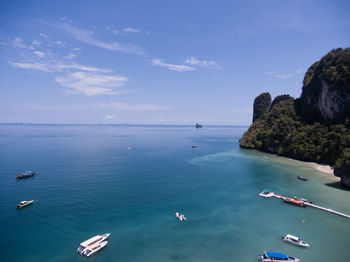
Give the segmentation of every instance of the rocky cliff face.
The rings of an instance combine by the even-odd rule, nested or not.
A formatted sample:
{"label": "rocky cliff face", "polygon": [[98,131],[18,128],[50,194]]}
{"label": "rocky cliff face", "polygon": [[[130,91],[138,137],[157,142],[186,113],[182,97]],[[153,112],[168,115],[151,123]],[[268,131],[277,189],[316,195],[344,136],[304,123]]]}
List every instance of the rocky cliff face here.
{"label": "rocky cliff face", "polygon": [[342,123],[350,113],[350,48],[345,49],[337,49],[330,52],[319,61],[312,65],[308,70],[305,76],[301,97],[302,109],[305,115],[307,115],[315,120],[336,123]]}
{"label": "rocky cliff face", "polygon": [[350,187],[350,48],[344,49],[339,48],[331,51],[319,61],[313,64],[308,70],[304,78],[301,98],[295,99],[287,95],[277,96],[272,103],[268,93],[263,93],[254,100],[254,119],[253,123],[240,140],[240,146],[244,148],[257,149],[297,159],[334,165],[336,175],[341,178],[341,183]]}

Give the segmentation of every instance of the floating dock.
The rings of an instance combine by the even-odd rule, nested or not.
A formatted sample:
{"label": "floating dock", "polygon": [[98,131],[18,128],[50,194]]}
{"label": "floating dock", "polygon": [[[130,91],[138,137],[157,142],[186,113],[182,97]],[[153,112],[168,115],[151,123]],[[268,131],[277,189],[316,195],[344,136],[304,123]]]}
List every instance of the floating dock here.
{"label": "floating dock", "polygon": [[[344,217],[350,219],[350,215],[345,214],[334,210],[329,208],[327,208],[320,206],[307,202],[302,202],[307,206],[308,206],[325,211],[331,213]],[[269,198],[274,197],[280,199],[284,199],[288,198],[282,195],[273,193],[274,192],[269,192],[263,191],[258,195],[267,198]]]}

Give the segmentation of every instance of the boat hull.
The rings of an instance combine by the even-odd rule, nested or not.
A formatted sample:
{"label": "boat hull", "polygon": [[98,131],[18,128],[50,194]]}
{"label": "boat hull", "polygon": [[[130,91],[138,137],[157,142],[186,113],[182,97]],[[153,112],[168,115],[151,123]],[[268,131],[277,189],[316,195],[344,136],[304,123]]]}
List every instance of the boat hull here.
{"label": "boat hull", "polygon": [[27,206],[32,204],[33,202],[34,204],[34,200],[30,200],[30,201],[25,202],[27,203],[22,204],[18,204],[16,208],[19,209],[20,209]]}
{"label": "boat hull", "polygon": [[290,258],[287,260],[281,260],[277,259],[265,258],[266,259],[259,260],[257,261],[266,262],[284,262],[288,261],[293,262],[300,262],[300,260],[296,258]]}
{"label": "boat hull", "polygon": [[304,241],[296,237],[291,236],[290,238],[288,234],[287,236],[282,236],[282,241],[292,244],[296,246],[307,248],[311,246],[310,245]]}
{"label": "boat hull", "polygon": [[[83,246],[84,242],[80,244],[80,245],[77,250],[77,251],[79,254],[83,254],[88,248],[90,245],[102,242],[107,239],[110,235],[110,233],[106,233],[106,234],[101,235],[99,239],[93,242]],[[96,237],[96,236],[92,238],[90,238],[92,239]],[[91,240],[90,239],[88,240],[87,241]],[[98,234],[97,236],[99,236]]]}
{"label": "boat hull", "polygon": [[298,179],[304,181],[308,181],[308,179],[304,177],[300,176],[298,176]]}
{"label": "boat hull", "polygon": [[265,262],[285,262],[287,261],[300,262],[299,258],[291,257],[281,253],[269,252],[265,252],[264,254],[259,256],[258,259],[258,261]]}
{"label": "boat hull", "polygon": [[293,205],[302,207],[306,207],[306,205],[301,201],[293,199],[287,198],[285,198],[284,201],[285,202]]}
{"label": "boat hull", "polygon": [[32,177],[35,175],[36,175],[36,173],[31,171],[27,171],[27,172],[19,174],[15,174],[16,178],[19,179],[27,178]]}
{"label": "boat hull", "polygon": [[88,257],[90,257],[102,250],[108,243],[108,241],[102,241],[99,246],[96,250],[90,252],[86,251],[83,252],[83,256],[84,255]]}

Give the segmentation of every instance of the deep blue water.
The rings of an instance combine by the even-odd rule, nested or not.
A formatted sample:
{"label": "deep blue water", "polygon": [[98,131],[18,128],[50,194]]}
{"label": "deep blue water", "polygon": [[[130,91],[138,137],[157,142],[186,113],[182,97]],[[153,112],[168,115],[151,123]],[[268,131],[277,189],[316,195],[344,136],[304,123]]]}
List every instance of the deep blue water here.
{"label": "deep blue water", "polygon": [[[307,198],[320,205],[350,214],[350,192],[327,186],[337,180],[329,175],[318,172],[308,165],[270,155],[266,160],[263,153],[239,149],[238,140],[247,128],[237,127],[205,127],[201,129],[185,126],[81,126],[59,125],[0,125],[0,261],[81,261],[86,260],[75,252],[79,243],[95,235],[110,232],[109,244],[89,261],[248,261],[256,261],[257,256],[266,250],[286,253],[306,261],[350,261],[350,254],[347,249],[350,243],[350,220],[310,208],[300,208],[288,205],[276,199],[263,199],[257,195],[266,186],[275,192],[291,196],[296,195]],[[281,236],[288,233],[295,234],[311,244],[310,249],[303,249],[281,242]],[[38,171],[40,175],[22,180],[16,180],[13,174],[26,170]],[[30,206],[17,211],[15,207],[19,201],[31,199],[39,200]],[[184,223],[177,221],[174,215],[174,209],[180,210],[189,219]],[[304,182],[295,178],[300,174],[309,177],[310,181]]]}

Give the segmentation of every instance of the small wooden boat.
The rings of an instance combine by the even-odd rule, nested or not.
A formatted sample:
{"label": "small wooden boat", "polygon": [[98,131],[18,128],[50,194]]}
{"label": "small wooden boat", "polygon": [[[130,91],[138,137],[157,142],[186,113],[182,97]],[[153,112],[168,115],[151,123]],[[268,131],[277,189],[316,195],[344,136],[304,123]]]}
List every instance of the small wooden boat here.
{"label": "small wooden boat", "polygon": [[22,201],[17,205],[17,209],[18,207],[19,209],[32,204],[34,201],[35,200],[30,200],[28,201]]}
{"label": "small wooden boat", "polygon": [[302,207],[306,207],[306,206],[303,201],[298,200],[291,198],[286,198],[288,197],[284,198],[284,202],[294,205]]}
{"label": "small wooden boat", "polygon": [[308,179],[302,176],[298,176],[298,178],[299,180],[308,181]]}
{"label": "small wooden boat", "polygon": [[32,177],[37,174],[38,173],[36,173],[32,171],[26,171],[26,172],[18,174],[15,175],[17,179],[28,178],[28,177]]}

